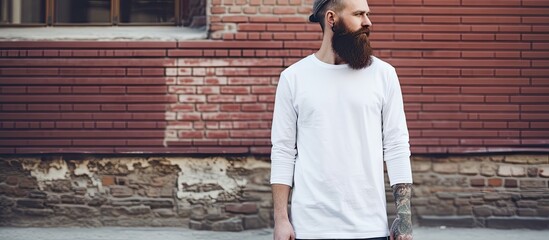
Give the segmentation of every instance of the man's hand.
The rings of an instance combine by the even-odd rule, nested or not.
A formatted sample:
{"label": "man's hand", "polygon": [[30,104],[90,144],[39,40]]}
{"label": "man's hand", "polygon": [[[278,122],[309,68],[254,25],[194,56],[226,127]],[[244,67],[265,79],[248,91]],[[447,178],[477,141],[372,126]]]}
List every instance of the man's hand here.
{"label": "man's hand", "polygon": [[275,224],[274,229],[274,240],[295,240],[295,233],[293,227],[289,221],[288,212],[288,202],[290,190],[290,186],[282,184],[272,184],[273,199],[274,209],[274,220]]}
{"label": "man's hand", "polygon": [[390,229],[390,240],[413,240],[412,232],[411,211],[410,199],[411,200],[412,184],[395,184],[393,187],[393,193],[395,200],[397,211],[397,217],[393,223]]}
{"label": "man's hand", "polygon": [[274,240],[295,240],[295,235],[294,230],[291,224],[288,220],[284,221],[275,222],[274,233]]}
{"label": "man's hand", "polygon": [[[394,221],[391,227],[390,232],[390,240],[412,240],[413,238],[412,233],[412,229],[400,219],[397,217]],[[409,233],[406,232],[409,231]]]}

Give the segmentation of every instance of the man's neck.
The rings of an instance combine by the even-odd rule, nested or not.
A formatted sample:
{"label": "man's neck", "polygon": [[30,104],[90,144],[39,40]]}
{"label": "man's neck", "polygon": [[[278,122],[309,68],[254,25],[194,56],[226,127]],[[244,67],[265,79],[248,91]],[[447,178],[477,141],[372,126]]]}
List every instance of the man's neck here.
{"label": "man's neck", "polygon": [[330,37],[325,36],[323,40],[322,44],[320,48],[315,54],[316,57],[321,61],[330,64],[338,65],[344,63],[339,56],[337,56],[334,52],[332,47],[331,46],[331,41]]}

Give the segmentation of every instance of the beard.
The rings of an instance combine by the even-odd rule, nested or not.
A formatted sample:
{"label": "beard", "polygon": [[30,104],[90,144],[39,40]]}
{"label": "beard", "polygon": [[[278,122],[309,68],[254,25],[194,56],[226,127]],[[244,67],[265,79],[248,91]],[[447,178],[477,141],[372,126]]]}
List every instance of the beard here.
{"label": "beard", "polygon": [[349,65],[353,69],[358,70],[369,66],[372,62],[372,49],[369,40],[369,28],[362,28],[356,31],[349,30],[345,25],[341,19],[340,21],[336,22],[332,28],[334,33],[332,37],[332,47],[336,55]]}

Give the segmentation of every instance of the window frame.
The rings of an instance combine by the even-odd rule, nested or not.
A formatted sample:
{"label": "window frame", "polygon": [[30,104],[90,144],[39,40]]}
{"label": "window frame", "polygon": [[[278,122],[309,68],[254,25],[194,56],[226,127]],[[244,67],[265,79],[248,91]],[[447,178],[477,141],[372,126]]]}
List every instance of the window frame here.
{"label": "window frame", "polygon": [[32,27],[49,26],[53,27],[58,26],[180,26],[183,24],[183,20],[181,19],[182,13],[182,8],[183,4],[180,2],[183,0],[174,0],[174,17],[175,21],[172,23],[120,23],[120,0],[111,0],[110,21],[109,23],[55,23],[55,0],[45,0],[45,6],[44,23],[26,23],[16,24],[4,23],[0,23],[0,27]]}

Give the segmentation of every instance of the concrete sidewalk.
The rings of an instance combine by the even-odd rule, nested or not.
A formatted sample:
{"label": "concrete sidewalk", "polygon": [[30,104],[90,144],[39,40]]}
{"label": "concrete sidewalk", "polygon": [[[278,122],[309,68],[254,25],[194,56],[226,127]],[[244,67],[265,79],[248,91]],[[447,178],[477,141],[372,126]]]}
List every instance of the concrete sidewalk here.
{"label": "concrete sidewalk", "polygon": [[[199,231],[181,228],[137,228],[115,227],[91,228],[26,228],[0,227],[0,239],[5,240],[71,240],[75,239],[84,240],[148,240],[152,239],[169,240],[272,240],[272,229],[251,230],[240,232],[223,232]],[[522,230],[524,229],[511,230],[452,228],[436,228],[416,227],[414,230],[414,239],[419,240],[483,240],[487,239],[510,240],[535,240],[546,239],[549,234],[549,230]]]}

